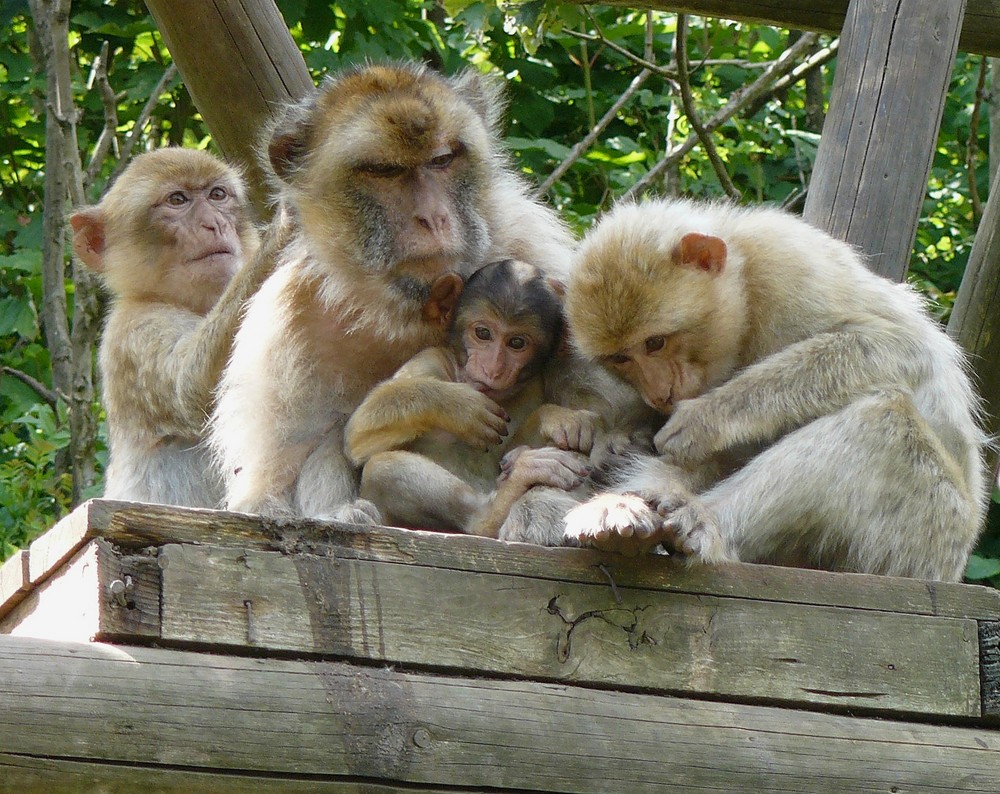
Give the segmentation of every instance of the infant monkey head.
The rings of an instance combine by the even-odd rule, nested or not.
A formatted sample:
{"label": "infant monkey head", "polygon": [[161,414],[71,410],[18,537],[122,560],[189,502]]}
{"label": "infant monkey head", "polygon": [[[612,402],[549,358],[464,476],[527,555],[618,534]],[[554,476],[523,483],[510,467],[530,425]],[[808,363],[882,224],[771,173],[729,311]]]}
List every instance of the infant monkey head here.
{"label": "infant monkey head", "polygon": [[463,380],[484,394],[501,403],[511,397],[540,371],[544,363],[554,352],[562,337],[564,325],[559,285],[544,275],[537,267],[520,261],[507,259],[484,266],[469,278],[460,298],[451,332],[451,344],[463,371]]}

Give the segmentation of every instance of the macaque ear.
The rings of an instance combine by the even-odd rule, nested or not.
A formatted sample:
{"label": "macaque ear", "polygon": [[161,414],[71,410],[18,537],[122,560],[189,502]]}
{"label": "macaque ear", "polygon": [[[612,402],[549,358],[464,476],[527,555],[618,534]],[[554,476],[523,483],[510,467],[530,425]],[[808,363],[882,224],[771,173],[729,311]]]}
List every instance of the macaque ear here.
{"label": "macaque ear", "polygon": [[428,323],[438,325],[443,329],[447,329],[450,325],[454,315],[455,309],[464,286],[464,282],[460,274],[449,272],[440,276],[431,284],[429,297],[423,307],[423,317]]}
{"label": "macaque ear", "polygon": [[104,268],[105,236],[105,225],[102,212],[96,206],[73,213],[70,218],[70,223],[73,230],[73,250],[75,254],[87,267],[96,272],[103,272]]}
{"label": "macaque ear", "polygon": [[460,96],[473,107],[489,129],[495,133],[499,132],[507,105],[504,82],[494,75],[486,75],[471,66],[451,79],[451,85]]}
{"label": "macaque ear", "polygon": [[561,280],[550,277],[546,280],[555,294],[561,301],[565,299],[566,291],[566,286]]}
{"label": "macaque ear", "polygon": [[682,237],[674,250],[673,256],[676,264],[699,269],[714,275],[720,273],[724,267],[727,255],[727,248],[725,242],[719,238],[698,233],[688,233]]}

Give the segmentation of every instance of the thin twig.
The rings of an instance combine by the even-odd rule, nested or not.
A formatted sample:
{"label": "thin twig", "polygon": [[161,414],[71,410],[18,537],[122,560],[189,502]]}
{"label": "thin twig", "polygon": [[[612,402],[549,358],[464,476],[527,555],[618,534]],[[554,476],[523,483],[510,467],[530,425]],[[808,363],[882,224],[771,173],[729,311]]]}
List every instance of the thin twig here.
{"label": "thin twig", "polygon": [[677,14],[676,46],[676,58],[681,98],[686,116],[690,125],[697,135],[723,189],[732,199],[739,200],[742,196],[741,192],[735,187],[717,150],[710,134],[705,128],[697,112],[692,93],[688,69],[687,36],[687,14]]}
{"label": "thin twig", "polygon": [[58,397],[57,393],[30,375],[20,370],[7,366],[2,366],[2,372],[20,381],[28,386],[40,396],[46,404],[50,406],[54,411],[57,409]]}
{"label": "thin twig", "polygon": [[139,140],[143,129],[151,116],[167,86],[174,78],[177,73],[176,65],[172,62],[166,69],[151,93],[148,100],[125,139],[119,159],[112,174],[108,181],[109,186],[114,182],[128,164],[132,151]]}
{"label": "thin twig", "polygon": [[86,188],[93,184],[104,161],[112,147],[116,142],[116,133],[118,124],[117,99],[108,79],[109,41],[104,41],[99,56],[94,60],[89,83],[98,85],[103,106],[104,125],[95,145],[89,162],[84,173],[84,187]]}
{"label": "thin twig", "polygon": [[573,37],[602,44],[621,55],[631,62],[669,80],[676,80],[677,76],[675,71],[658,65],[636,55],[630,51],[601,35],[594,35],[582,33],[565,27],[562,32]]}
{"label": "thin twig", "polygon": [[553,171],[536,190],[534,195],[538,197],[545,194],[553,185],[593,144],[616,117],[621,108],[631,99],[650,75],[651,71],[643,69],[631,82],[625,91],[585,137],[575,144],[566,158]]}
{"label": "thin twig", "polygon": [[[776,80],[791,72],[796,67],[798,59],[816,42],[815,34],[806,34],[785,51],[772,65],[768,70],[750,85],[731,93],[729,102],[704,124],[705,130],[710,133],[754,102],[761,96],[769,92]],[[679,162],[698,142],[698,135],[692,134],[679,146],[661,160],[640,180],[627,191],[623,198],[635,196],[645,190],[667,169]]]}

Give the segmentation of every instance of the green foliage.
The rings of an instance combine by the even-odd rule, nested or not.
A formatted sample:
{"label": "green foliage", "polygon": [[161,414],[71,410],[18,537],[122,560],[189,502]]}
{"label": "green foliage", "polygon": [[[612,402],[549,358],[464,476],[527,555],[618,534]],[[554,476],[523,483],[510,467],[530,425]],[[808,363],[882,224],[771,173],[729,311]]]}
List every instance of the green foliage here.
{"label": "green foliage", "polygon": [[[450,73],[469,65],[505,76],[509,93],[508,144],[516,163],[529,178],[540,182],[560,164],[626,90],[641,67],[621,51],[644,55],[647,12],[537,0],[509,6],[493,0],[279,0],[278,4],[316,80],[328,71],[370,59],[420,59]],[[26,1],[20,0],[0,6],[0,74],[7,97],[0,108],[0,351],[3,363],[51,388],[50,362],[39,324],[42,178],[45,166],[44,79],[30,52]],[[106,40],[113,55],[108,77],[119,97],[117,135],[138,134],[138,150],[169,144],[207,146],[210,137],[183,85],[176,79],[142,130],[135,130],[141,110],[170,58],[144,5],[140,1],[76,0],[73,5],[71,51],[80,148],[87,159],[105,123],[99,91],[87,87],[94,60]],[[655,73],[548,192],[550,200],[580,232],[691,134],[669,77]],[[934,301],[939,316],[946,318],[971,247],[975,227],[966,156],[981,59],[959,54],[911,266],[911,280]],[[0,377],[0,559],[67,510],[69,489],[60,459],[67,442],[64,405],[53,410],[37,392],[17,378]],[[713,135],[721,159],[746,201],[781,203],[794,198],[808,183],[819,139],[807,111],[807,89],[801,82],[724,123]],[[702,119],[710,118],[788,47],[792,34],[785,30],[692,17],[689,41],[694,98]],[[701,147],[697,145],[652,187],[697,196],[719,196],[723,193]],[[653,61],[669,64],[676,30],[676,15],[651,11]],[[969,578],[1000,582],[1000,539],[986,541],[970,565]],[[982,121],[974,134],[979,153],[971,181],[986,195],[988,126]],[[95,201],[115,161],[110,158],[87,193]],[[822,84],[828,97],[833,65],[823,69]],[[986,537],[1000,538],[1000,526]]]}

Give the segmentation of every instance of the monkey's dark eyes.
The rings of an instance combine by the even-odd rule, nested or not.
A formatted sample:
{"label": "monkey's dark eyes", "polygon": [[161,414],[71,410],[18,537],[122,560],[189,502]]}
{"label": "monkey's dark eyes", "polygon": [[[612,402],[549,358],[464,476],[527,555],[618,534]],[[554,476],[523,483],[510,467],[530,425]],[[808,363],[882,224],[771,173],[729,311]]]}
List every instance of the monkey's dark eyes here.
{"label": "monkey's dark eyes", "polygon": [[645,350],[647,354],[651,354],[660,350],[664,347],[665,341],[664,336],[654,336],[649,338],[645,342]]}
{"label": "monkey's dark eyes", "polygon": [[188,196],[183,192],[177,191],[167,196],[166,203],[172,206],[182,206],[189,202]]}
{"label": "monkey's dark eyes", "polygon": [[449,151],[449,152],[439,155],[431,159],[428,163],[428,167],[435,169],[446,169],[454,160],[457,154],[453,151]]}
{"label": "monkey's dark eyes", "polygon": [[493,337],[489,329],[485,327],[480,326],[475,328],[474,329],[474,333],[477,339],[484,341],[488,341]]}
{"label": "monkey's dark eyes", "polygon": [[626,363],[630,360],[628,356],[623,354],[613,354],[607,357],[607,359],[609,362],[615,365],[622,365]]}
{"label": "monkey's dark eyes", "polygon": [[524,337],[516,336],[510,338],[507,343],[507,346],[514,350],[520,351],[527,347],[528,341]]}
{"label": "monkey's dark eyes", "polygon": [[216,201],[221,201],[228,197],[229,194],[225,187],[217,186],[212,188],[209,194],[209,198]]}
{"label": "monkey's dark eyes", "polygon": [[406,169],[401,165],[389,163],[364,163],[358,166],[357,170],[364,174],[380,178],[392,178],[402,175]]}

